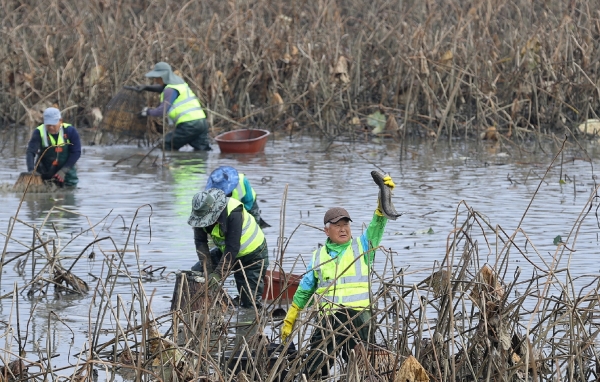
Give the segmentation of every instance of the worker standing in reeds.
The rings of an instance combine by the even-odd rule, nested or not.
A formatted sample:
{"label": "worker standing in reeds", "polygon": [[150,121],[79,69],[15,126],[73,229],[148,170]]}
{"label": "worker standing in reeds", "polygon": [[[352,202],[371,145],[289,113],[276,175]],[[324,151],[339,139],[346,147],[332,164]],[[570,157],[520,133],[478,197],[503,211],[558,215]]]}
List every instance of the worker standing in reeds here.
{"label": "worker standing in reeds", "polygon": [[186,82],[180,77],[173,73],[170,65],[165,62],[160,62],[155,65],[153,70],[144,75],[154,80],[154,85],[146,85],[134,87],[124,87],[127,89],[139,91],[143,90],[161,93],[159,106],[155,108],[144,107],[140,114],[143,117],[151,116],[156,117],[162,117],[165,113],[168,118],[168,125],[175,125],[175,130],[165,134],[164,150],[178,150],[188,143],[197,151],[206,151],[211,150],[208,138],[208,125],[205,114],[197,97]]}
{"label": "worker standing in reeds", "polygon": [[230,166],[221,166],[212,171],[208,179],[205,189],[216,188],[220,189],[225,193],[227,197],[231,197],[241,202],[246,210],[253,216],[261,228],[270,226],[264,222],[261,217],[255,190],[251,186],[247,178],[243,173],[239,173],[236,169]]}
{"label": "worker standing in reeds", "polygon": [[79,135],[75,127],[67,123],[63,123],[61,113],[57,108],[51,107],[44,110],[43,115],[43,124],[39,125],[33,132],[29,142],[26,154],[26,160],[28,171],[40,174],[43,180],[51,180],[60,186],[66,186],[73,187],[77,185],[78,181],[76,166],[75,166],[81,155],[81,144]]}
{"label": "worker standing in reeds", "polygon": [[[327,237],[325,245],[316,250],[293,298],[292,304],[284,320],[281,336],[284,343],[290,335],[300,310],[308,304],[314,303],[319,305],[318,323],[312,335],[309,346],[311,351],[305,363],[309,380],[327,377],[336,355],[336,346],[341,345],[342,358],[347,362],[350,350],[361,341],[372,342],[374,329],[371,323],[369,276],[375,257],[375,248],[379,246],[388,219],[379,202],[366,232],[357,238],[353,238],[350,225],[351,219],[349,214],[344,208],[336,207],[329,209],[324,216],[324,230]],[[385,185],[393,189],[394,183],[390,176],[385,176],[383,180]]]}
{"label": "worker standing in reeds", "polygon": [[[244,308],[261,307],[262,294],[264,289],[264,276],[269,264],[267,243],[263,232],[254,219],[244,208],[241,202],[233,198],[226,197],[223,190],[212,188],[195,194],[192,203],[192,211],[187,223],[193,227],[194,240],[199,262],[195,264],[192,270],[208,272],[207,282],[210,288],[215,288],[221,285],[228,272],[233,271],[237,289],[239,293],[239,305]],[[216,247],[209,251],[208,240],[209,234]]]}

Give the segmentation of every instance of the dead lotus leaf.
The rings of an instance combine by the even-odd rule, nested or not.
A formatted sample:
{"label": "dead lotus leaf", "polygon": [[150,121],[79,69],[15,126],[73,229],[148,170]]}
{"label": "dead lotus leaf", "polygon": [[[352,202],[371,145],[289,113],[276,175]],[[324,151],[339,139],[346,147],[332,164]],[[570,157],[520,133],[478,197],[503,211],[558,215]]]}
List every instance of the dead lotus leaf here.
{"label": "dead lotus leaf", "polygon": [[151,354],[156,353],[160,348],[162,344],[161,337],[162,337],[155,324],[151,324],[148,335],[149,335],[150,340],[150,344],[149,349]]}
{"label": "dead lotus leaf", "polygon": [[217,87],[219,87],[220,86],[223,92],[227,92],[229,91],[229,87],[227,79],[222,71],[218,71],[214,74],[216,74],[217,82],[218,82]]}
{"label": "dead lotus leaf", "polygon": [[[473,285],[470,296],[475,303],[482,309],[485,300],[492,303],[486,305],[490,314],[489,308],[493,306],[497,306],[497,303],[503,299],[504,295],[504,289],[499,281],[496,273],[490,266],[486,264],[482,268],[476,277],[476,281]],[[481,299],[483,294],[483,300]]]}
{"label": "dead lotus leaf", "polygon": [[422,50],[419,53],[419,64],[420,74],[424,75],[424,76],[428,77],[430,73],[428,66],[427,60]]}
{"label": "dead lotus leaf", "polygon": [[511,338],[510,334],[506,332],[505,328],[501,328],[498,338],[503,350],[508,351],[511,347]]}
{"label": "dead lotus leaf", "polygon": [[89,69],[88,70],[85,75],[84,82],[86,86],[93,86],[98,84],[107,76],[107,71],[102,65],[98,65],[94,67]]}
{"label": "dead lotus leaf", "polygon": [[483,132],[480,135],[480,139],[485,140],[497,141],[499,139],[499,135],[497,131],[496,127],[493,126],[488,128]]}
{"label": "dead lotus leaf", "polygon": [[395,132],[400,130],[400,129],[397,122],[395,117],[393,116],[389,116],[387,119],[386,123],[385,128],[386,131]]}
{"label": "dead lotus leaf", "polygon": [[516,364],[520,362],[521,358],[517,353],[513,352],[511,357],[513,364]]}
{"label": "dead lotus leaf", "polygon": [[23,72],[23,77],[25,84],[27,84],[31,87],[33,87],[34,79],[34,75],[33,73],[25,72],[24,74]]}
{"label": "dead lotus leaf", "polygon": [[541,48],[541,44],[536,36],[534,36],[528,40],[525,46],[523,46],[520,52],[520,55],[523,56],[529,51],[534,52],[532,53],[537,54],[539,52]]}
{"label": "dead lotus leaf", "polygon": [[453,54],[451,50],[447,50],[442,56],[440,60],[442,64],[447,65],[453,60]]}
{"label": "dead lotus leaf", "polygon": [[588,119],[583,123],[578,126],[578,130],[583,133],[585,134],[596,135],[600,133],[600,120],[598,119]]}
{"label": "dead lotus leaf", "polygon": [[275,106],[275,109],[277,113],[282,113],[284,110],[284,102],[282,98],[278,92],[274,93],[271,99],[271,103]]}
{"label": "dead lotus leaf", "polygon": [[345,84],[349,83],[350,81],[348,74],[349,65],[348,61],[344,56],[340,56],[337,61],[334,67],[333,72],[334,76],[341,82]]}
{"label": "dead lotus leaf", "polygon": [[74,60],[72,59],[70,59],[65,66],[63,70],[62,75],[63,80],[67,78],[69,77],[67,76],[74,74],[75,70],[74,63],[73,64]]}
{"label": "dead lotus leaf", "polygon": [[[18,359],[8,363],[8,365],[0,367],[0,380],[5,380],[1,377],[6,376],[8,381],[25,380],[17,377],[19,377],[27,378],[29,365],[25,365],[24,361],[22,359]],[[12,376],[16,377],[17,378],[12,378]]]}
{"label": "dead lotus leaf", "polygon": [[103,117],[102,111],[98,107],[94,107],[91,109],[91,113],[93,121],[93,127],[97,127],[100,123],[102,121]]}
{"label": "dead lotus leaf", "polygon": [[299,126],[298,121],[297,123],[293,117],[288,117],[284,122],[285,130],[289,133],[290,133],[296,128]]}
{"label": "dead lotus leaf", "polygon": [[451,276],[447,270],[442,269],[433,273],[421,282],[432,288],[434,296],[437,298],[447,293],[449,284],[451,283]]}
{"label": "dead lotus leaf", "polygon": [[425,370],[415,357],[411,355],[404,361],[400,369],[396,375],[394,381],[397,382],[429,382],[429,378]]}

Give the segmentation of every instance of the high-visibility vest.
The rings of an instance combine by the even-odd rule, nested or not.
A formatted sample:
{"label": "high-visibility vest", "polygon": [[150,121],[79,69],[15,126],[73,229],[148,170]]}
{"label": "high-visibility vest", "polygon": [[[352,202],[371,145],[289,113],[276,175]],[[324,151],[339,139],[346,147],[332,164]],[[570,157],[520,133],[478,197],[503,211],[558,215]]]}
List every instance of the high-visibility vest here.
{"label": "high-visibility vest", "polygon": [[[247,193],[246,187],[245,187],[244,183],[245,175],[240,173],[238,173],[239,180],[238,183],[237,187],[232,191],[232,195],[231,197],[237,200],[242,201],[246,195]],[[253,188],[252,191],[252,200],[253,202],[256,198],[256,193]]]}
{"label": "high-visibility vest", "polygon": [[[174,125],[193,120],[197,120],[206,118],[206,116],[197,97],[190,88],[187,83],[174,85],[166,85],[166,88],[174,88],[179,94],[179,95],[168,109],[167,113],[169,120],[169,124],[174,124]],[[160,101],[163,102],[164,96],[164,91],[160,96]]]}
{"label": "high-visibility vest", "polygon": [[[242,212],[243,218],[239,252],[236,257],[241,257],[251,253],[258,248],[264,242],[265,238],[264,234],[252,216],[242,207]],[[216,224],[210,233],[213,241],[218,248],[224,253],[225,249],[225,238],[220,228],[219,224]],[[232,198],[227,198],[227,216],[236,208],[242,204],[241,202]]]}
{"label": "high-visibility vest", "polygon": [[325,246],[313,253],[313,270],[316,276],[317,282],[317,289],[315,293],[319,295],[321,306],[328,308],[339,308],[343,307],[354,308],[366,308],[370,305],[369,266],[364,262],[362,245],[359,239],[352,239],[352,244],[346,248],[344,252],[333,258],[329,255]]}
{"label": "high-visibility vest", "polygon": [[65,138],[64,128],[72,125],[65,123],[63,123],[60,127],[57,140],[51,134],[49,134],[44,124],[36,127],[40,134],[42,147],[42,152],[49,147],[54,147],[54,150],[48,150],[41,159],[47,167],[54,166],[58,166],[64,164],[67,160],[69,156],[68,150],[65,146],[65,144],[70,144],[70,140]]}

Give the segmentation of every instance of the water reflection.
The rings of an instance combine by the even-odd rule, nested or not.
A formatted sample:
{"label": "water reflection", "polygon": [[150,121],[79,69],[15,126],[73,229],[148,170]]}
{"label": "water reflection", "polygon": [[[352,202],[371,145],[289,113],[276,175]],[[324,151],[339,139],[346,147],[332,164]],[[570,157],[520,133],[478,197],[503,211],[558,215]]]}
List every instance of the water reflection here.
{"label": "water reflection", "polygon": [[207,177],[207,154],[204,158],[173,158],[169,166],[169,171],[164,180],[173,184],[173,191],[176,216],[181,219],[187,219],[189,217],[191,209],[191,203],[194,195],[198,192],[204,189]]}
{"label": "water reflection", "polygon": [[69,212],[69,210],[78,211],[80,203],[76,195],[76,191],[72,190],[64,190],[60,189],[51,193],[35,193],[29,194],[24,198],[25,210],[30,221],[35,221],[44,220],[46,224],[53,225],[59,230],[77,227],[81,224],[81,216],[75,213]]}

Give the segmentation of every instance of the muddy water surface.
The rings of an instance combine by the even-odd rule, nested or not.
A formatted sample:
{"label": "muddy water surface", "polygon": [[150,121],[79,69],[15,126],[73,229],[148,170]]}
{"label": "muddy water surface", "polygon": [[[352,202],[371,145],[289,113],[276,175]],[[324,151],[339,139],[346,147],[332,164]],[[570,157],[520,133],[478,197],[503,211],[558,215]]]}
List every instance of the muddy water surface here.
{"label": "muddy water surface", "polygon": [[[27,138],[19,138],[15,148],[13,138],[6,136],[0,157],[5,165],[0,170],[2,189],[0,193],[0,231],[7,235],[11,217],[18,217],[7,243],[5,234],[0,239],[7,260],[24,251],[32,240],[32,230],[27,225],[43,226],[44,238],[59,236],[56,250],[64,257],[63,264],[69,266],[78,255],[82,257],[72,270],[93,288],[97,286],[104,258],[127,246],[124,260],[131,268],[166,268],[143,281],[147,294],[154,293],[152,308],[156,316],[168,312],[174,284],[174,271],[191,267],[195,261],[192,229],[187,225],[193,195],[204,187],[209,172],[217,166],[230,164],[245,174],[257,192],[263,218],[273,226],[265,229],[273,266],[278,260],[278,234],[282,223],[286,246],[283,263],[286,270],[301,274],[312,251],[326,238],[321,229],[323,213],[330,207],[340,205],[351,213],[353,234],[360,234],[363,222],[367,225],[376,206],[377,188],[369,174],[376,166],[391,174],[396,184],[394,204],[403,217],[388,223],[382,245],[394,251],[394,264],[408,270],[406,284],[417,283],[427,276],[435,264],[443,261],[451,231],[463,222],[468,208],[474,209],[493,226],[498,225],[510,234],[520,225],[535,246],[525,246],[523,235],[519,237],[532,263],[517,255],[510,259],[506,279],[518,266],[531,274],[534,264],[545,269],[556,250],[554,239],[559,235],[565,240],[586,207],[596,184],[597,148],[593,143],[586,147],[591,163],[580,149],[569,148],[541,182],[557,148],[550,145],[543,150],[534,144],[522,151],[509,147],[459,143],[434,146],[429,142],[410,144],[402,158],[398,144],[360,143],[327,143],[311,138],[271,140],[264,153],[257,155],[228,155],[219,153],[217,145],[211,153],[180,152],[166,154],[166,165],[159,150],[145,158],[148,148],[133,146],[86,146],[78,164],[80,183],[75,191],[29,194],[24,197],[8,190],[25,166],[24,152]],[[62,298],[29,298],[23,293],[18,297],[22,332],[27,331],[29,351],[46,347],[47,340],[65,362],[86,343],[90,322],[96,322],[95,302],[91,296]],[[595,201],[591,213],[582,221],[576,242],[569,241],[574,256],[560,258],[563,267],[569,265],[573,275],[599,274],[600,265],[594,260],[599,248]],[[11,262],[3,268],[0,288],[3,295],[31,280],[32,270],[29,265],[20,276]],[[496,238],[473,231],[473,238],[480,243],[479,255],[482,262],[496,263]],[[17,322],[13,299],[0,300],[0,325]],[[112,294],[130,302],[132,293],[130,279],[123,277]],[[87,248],[94,238],[110,237],[114,243],[105,241]],[[286,185],[285,211],[281,208]],[[236,295],[232,279],[229,292]]]}

